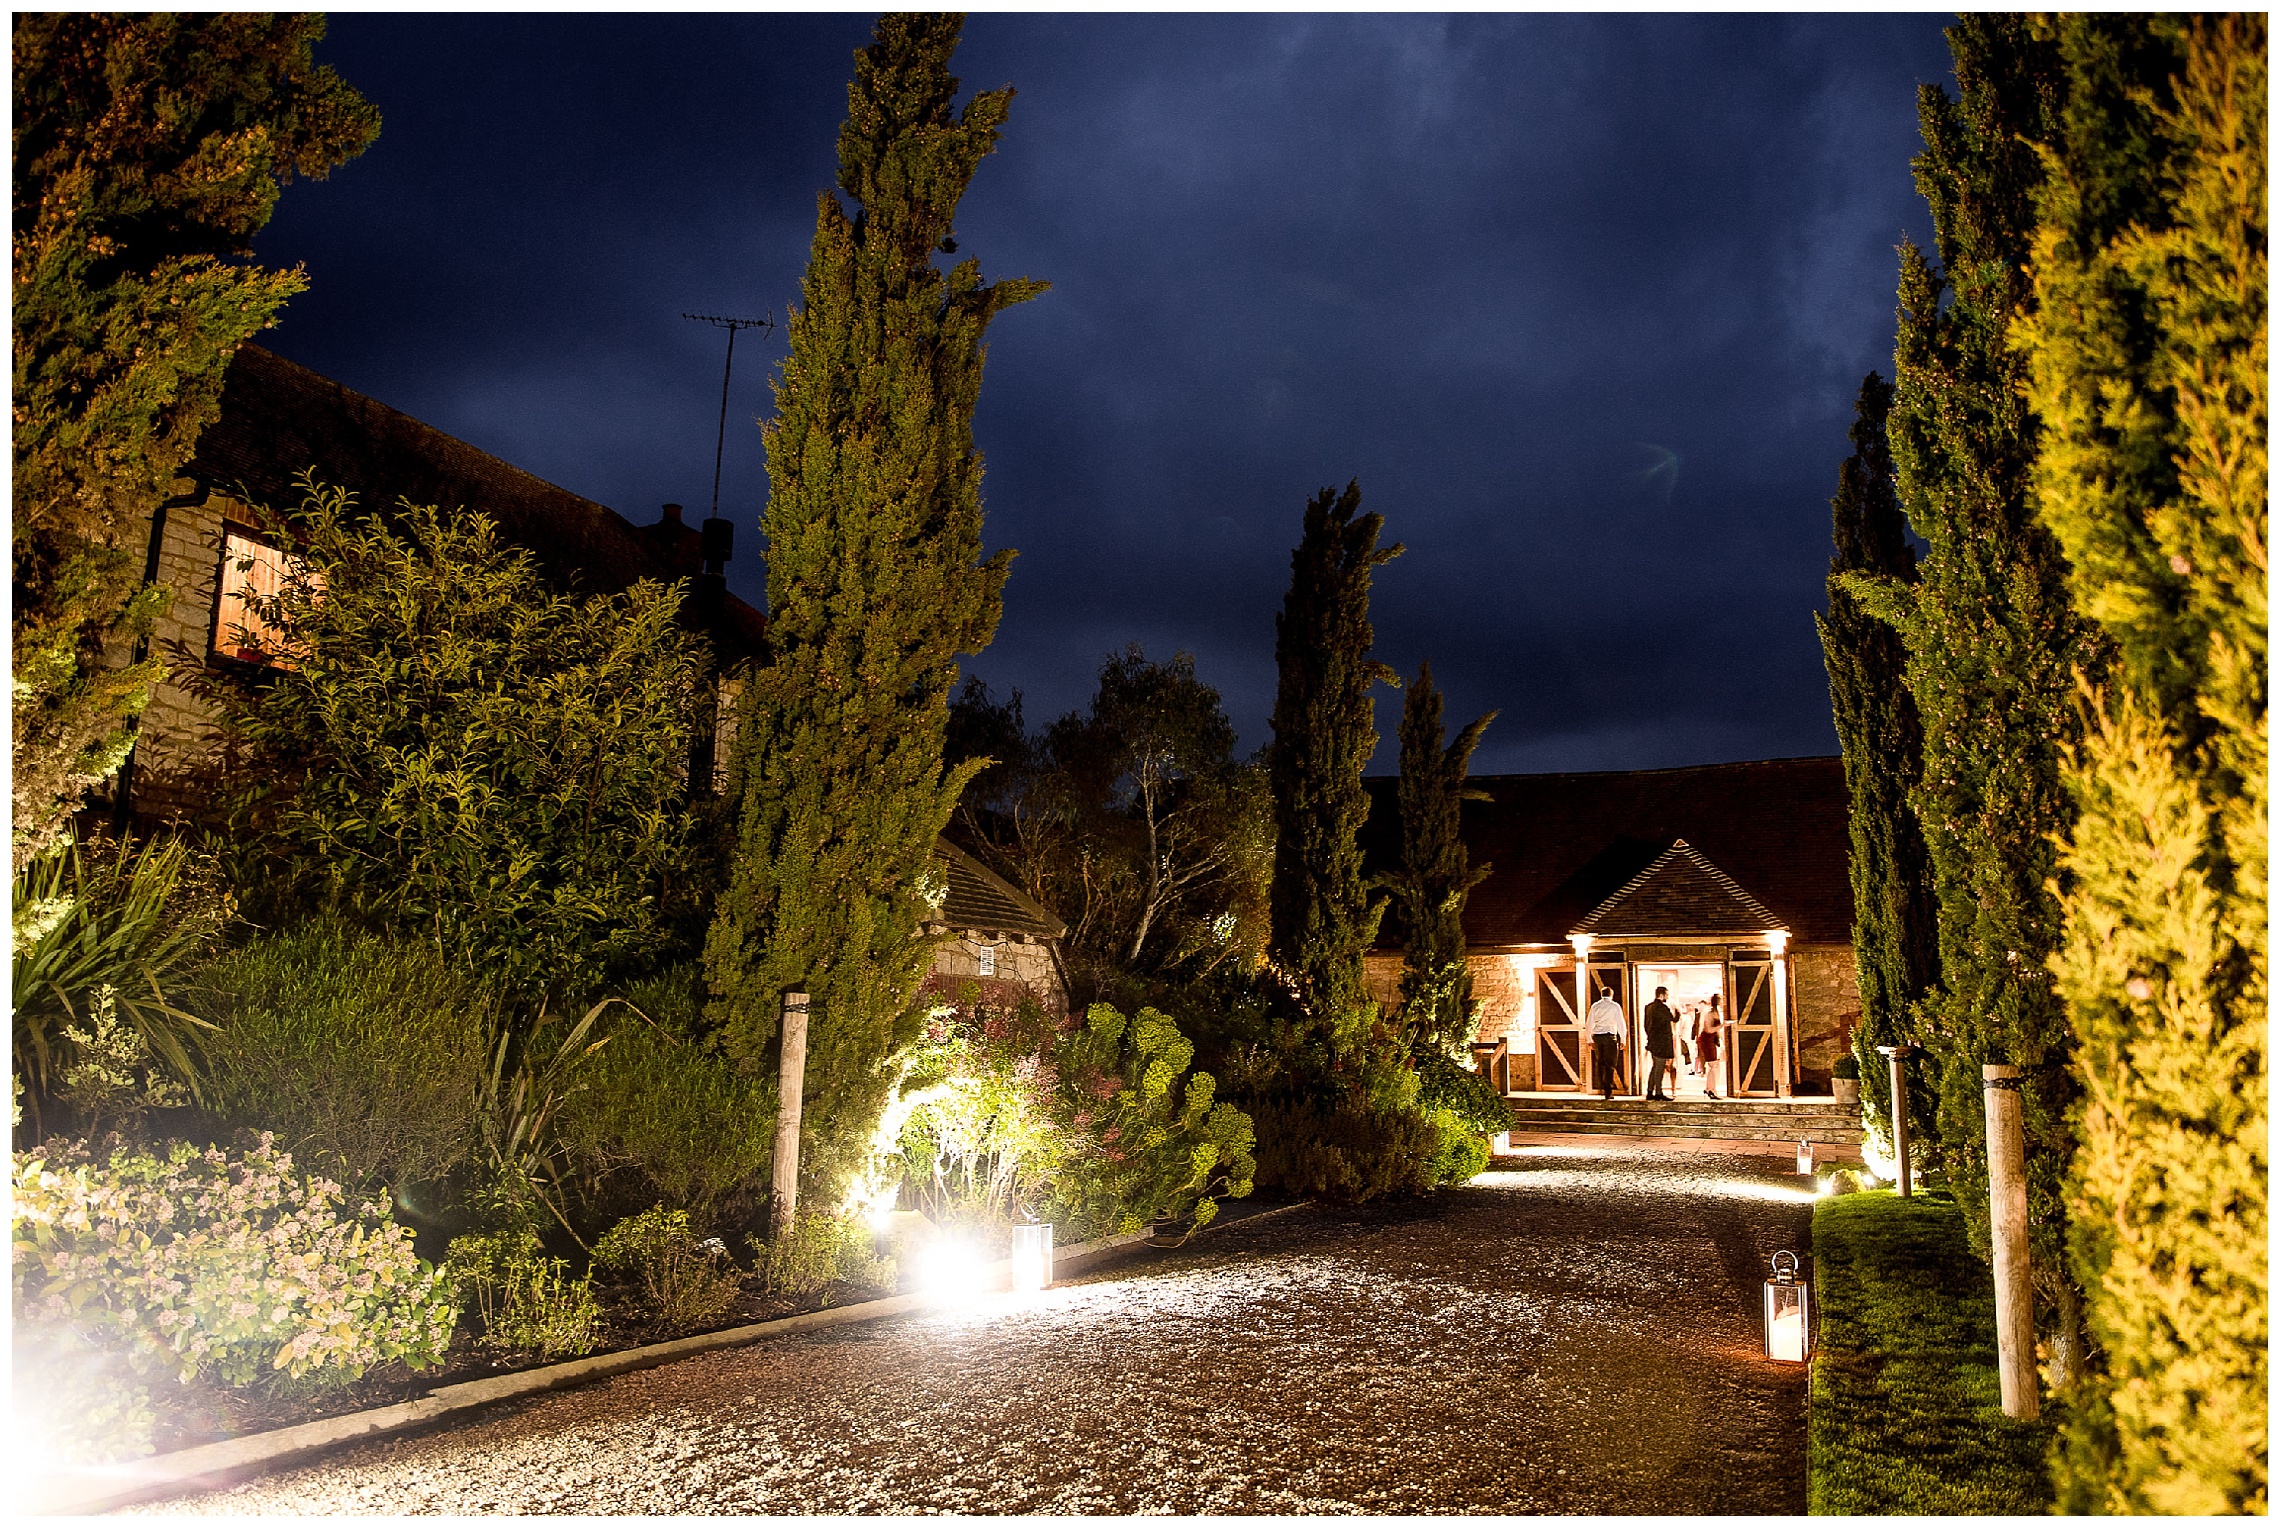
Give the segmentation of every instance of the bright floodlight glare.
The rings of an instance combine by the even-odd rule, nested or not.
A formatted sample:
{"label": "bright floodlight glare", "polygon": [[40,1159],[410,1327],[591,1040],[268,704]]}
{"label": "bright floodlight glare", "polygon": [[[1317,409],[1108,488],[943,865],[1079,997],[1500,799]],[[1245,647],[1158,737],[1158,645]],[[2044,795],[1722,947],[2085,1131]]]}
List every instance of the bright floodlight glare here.
{"label": "bright floodlight glare", "polygon": [[974,1299],[986,1292],[987,1266],[979,1248],[965,1239],[943,1238],[929,1247],[920,1260],[921,1286],[930,1298],[945,1302]]}

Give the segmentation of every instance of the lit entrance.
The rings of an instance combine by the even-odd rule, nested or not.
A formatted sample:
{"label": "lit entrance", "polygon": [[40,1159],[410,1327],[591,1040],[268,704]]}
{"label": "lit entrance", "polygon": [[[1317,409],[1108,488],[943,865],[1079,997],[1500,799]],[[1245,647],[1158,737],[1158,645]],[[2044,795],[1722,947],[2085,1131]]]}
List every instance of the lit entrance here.
{"label": "lit entrance", "polygon": [[[1702,1097],[1707,1089],[1692,1049],[1696,1017],[1707,1010],[1712,995],[1726,1002],[1726,969],[1724,963],[1642,963],[1635,968],[1637,977],[1633,1007],[1633,1027],[1643,1064],[1644,1052],[1643,1014],[1657,987],[1667,987],[1670,995],[1664,1000],[1678,1017],[1674,1035],[1677,1097]],[[1723,1096],[1729,1092],[1723,1080],[1715,1081],[1715,1091]],[[1717,1065],[1721,1079],[1727,1063],[1722,1053]]]}

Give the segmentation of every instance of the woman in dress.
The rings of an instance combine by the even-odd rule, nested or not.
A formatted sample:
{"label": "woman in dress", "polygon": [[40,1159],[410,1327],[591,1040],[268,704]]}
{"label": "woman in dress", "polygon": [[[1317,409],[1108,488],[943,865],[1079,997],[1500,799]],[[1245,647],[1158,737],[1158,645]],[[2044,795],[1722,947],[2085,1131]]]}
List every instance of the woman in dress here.
{"label": "woman in dress", "polygon": [[1693,1049],[1696,1066],[1702,1080],[1705,1097],[1716,1099],[1719,1095],[1715,1091],[1722,1048],[1723,1028],[1722,997],[1713,993],[1699,1013],[1694,1025]]}

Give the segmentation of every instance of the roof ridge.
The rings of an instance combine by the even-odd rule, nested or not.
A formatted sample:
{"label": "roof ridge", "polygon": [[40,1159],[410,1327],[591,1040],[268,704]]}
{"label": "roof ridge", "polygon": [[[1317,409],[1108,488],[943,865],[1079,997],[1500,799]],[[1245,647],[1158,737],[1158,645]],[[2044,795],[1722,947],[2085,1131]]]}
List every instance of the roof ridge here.
{"label": "roof ridge", "polygon": [[1769,930],[1787,930],[1788,926],[1729,875],[1681,837],[1677,837],[1645,867],[1578,921],[1574,933],[1589,933],[1597,923],[1640,890],[1680,855],[1704,874],[1757,919],[1755,926]]}

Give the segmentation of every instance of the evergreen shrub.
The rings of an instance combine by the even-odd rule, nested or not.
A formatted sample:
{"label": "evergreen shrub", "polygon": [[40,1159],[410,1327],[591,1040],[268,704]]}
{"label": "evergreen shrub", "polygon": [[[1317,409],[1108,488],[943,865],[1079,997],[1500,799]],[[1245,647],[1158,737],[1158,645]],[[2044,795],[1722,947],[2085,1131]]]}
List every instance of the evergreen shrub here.
{"label": "evergreen shrub", "polygon": [[707,1234],[752,1224],[764,1201],[772,1162],[776,1091],[773,1079],[736,1064],[702,1022],[702,995],[693,964],[683,964],[627,988],[625,1004],[612,1006],[605,1044],[580,1063],[578,1088],[564,1099],[555,1124],[589,1215],[659,1203],[687,1213],[695,1229]]}
{"label": "evergreen shrub", "polygon": [[810,1210],[796,1214],[791,1231],[772,1242],[751,1240],[766,1292],[772,1297],[797,1303],[817,1300],[826,1309],[833,1301],[833,1285],[882,1290],[894,1288],[899,1273],[894,1258],[877,1255],[871,1229],[854,1215]]}
{"label": "evergreen shrub", "polygon": [[632,1285],[635,1305],[654,1327],[667,1332],[683,1331],[714,1321],[731,1307],[742,1285],[739,1272],[718,1240],[700,1242],[691,1229],[688,1213],[659,1206],[619,1222],[601,1237],[594,1248],[594,1262]]}
{"label": "evergreen shrub", "polygon": [[1440,1173],[1457,1165],[1446,1153],[1442,1126],[1412,1108],[1371,1107],[1366,1101],[1327,1105],[1317,1101],[1255,1102],[1251,1107],[1258,1129],[1258,1178],[1286,1195],[1353,1203],[1395,1194],[1425,1192],[1441,1181]]}
{"label": "evergreen shrub", "polygon": [[497,998],[429,943],[366,933],[328,915],[280,933],[259,937],[217,959],[203,974],[189,1003],[218,1028],[209,1046],[208,1106],[228,1123],[274,1131],[299,1158],[340,1176],[351,1188],[437,1184],[468,1159],[475,1142],[474,1107],[488,1057],[484,1036]]}
{"label": "evergreen shrub", "polygon": [[454,1326],[453,1300],[440,1272],[414,1255],[410,1230],[394,1224],[387,1196],[352,1205],[333,1182],[305,1174],[265,1135],[248,1150],[234,1151],[176,1143],[154,1151],[117,1144],[98,1150],[67,1142],[16,1154],[13,1169],[12,1246],[19,1394],[38,1393],[58,1450],[86,1449],[97,1456],[148,1452],[153,1422],[145,1382],[159,1377],[242,1386],[275,1376],[320,1385],[343,1383],[394,1360],[418,1370],[440,1365]]}

